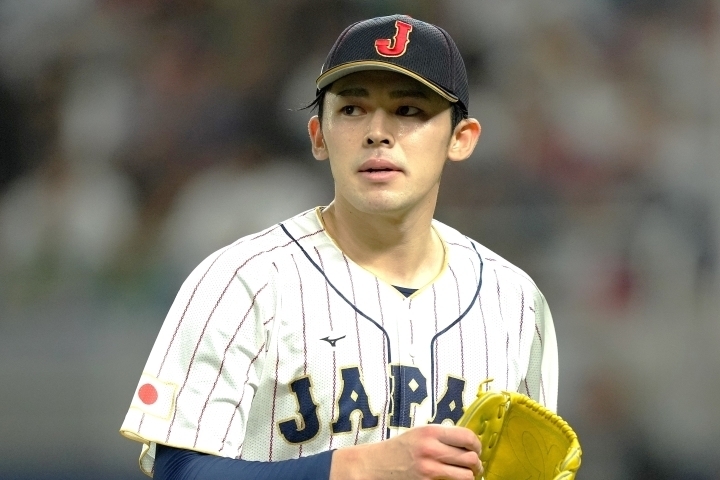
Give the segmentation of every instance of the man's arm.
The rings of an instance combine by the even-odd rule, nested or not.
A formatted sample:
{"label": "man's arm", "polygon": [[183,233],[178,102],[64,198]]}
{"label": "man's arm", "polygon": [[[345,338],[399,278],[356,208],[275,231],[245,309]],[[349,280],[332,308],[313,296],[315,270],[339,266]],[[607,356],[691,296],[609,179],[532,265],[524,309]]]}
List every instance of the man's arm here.
{"label": "man's arm", "polygon": [[479,458],[481,447],[478,437],[471,430],[461,427],[437,425],[427,425],[413,428],[404,433],[383,442],[356,446],[337,450],[333,456],[330,476],[330,480],[376,479],[427,479],[472,480],[482,469]]}
{"label": "man's arm", "polygon": [[476,435],[468,429],[436,425],[428,425],[414,428],[401,435],[380,443],[361,445],[290,460],[274,462],[258,462],[219,457],[161,445],[156,447],[154,480],[184,480],[249,479],[266,480],[293,479],[322,479],[339,480],[366,479],[425,479],[472,480],[482,469],[479,459],[481,445]]}
{"label": "man's arm", "polygon": [[158,444],[156,447],[154,480],[202,480],[231,479],[276,480],[280,479],[315,480],[328,478],[330,474],[330,468],[333,451],[323,452],[318,454],[291,460],[272,462],[264,462],[239,460],[200,453],[193,451]]}

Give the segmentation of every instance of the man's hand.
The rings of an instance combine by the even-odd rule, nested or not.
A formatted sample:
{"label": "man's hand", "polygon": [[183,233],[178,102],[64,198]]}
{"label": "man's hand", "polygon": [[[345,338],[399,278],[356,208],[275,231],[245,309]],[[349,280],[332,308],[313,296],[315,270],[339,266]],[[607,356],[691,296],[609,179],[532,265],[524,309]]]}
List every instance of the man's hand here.
{"label": "man's hand", "polygon": [[400,435],[379,443],[362,445],[336,450],[333,455],[330,480],[365,479],[403,479],[424,480],[428,479],[471,480],[483,470],[479,458],[481,446],[476,434],[467,428],[439,425],[427,425],[413,428]]}

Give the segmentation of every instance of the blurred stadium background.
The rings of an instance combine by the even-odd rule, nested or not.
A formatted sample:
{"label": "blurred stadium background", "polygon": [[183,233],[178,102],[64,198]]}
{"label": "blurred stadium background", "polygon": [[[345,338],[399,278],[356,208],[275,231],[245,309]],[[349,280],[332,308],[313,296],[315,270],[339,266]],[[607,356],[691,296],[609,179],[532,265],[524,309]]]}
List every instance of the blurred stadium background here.
{"label": "blurred stadium background", "polygon": [[447,167],[436,217],[464,231],[532,274],[550,302],[558,332],[561,374],[559,412],[577,428],[586,454],[579,479],[720,479],[720,277],[718,273],[720,205],[720,0],[1,0],[0,5],[0,479],[142,479],[136,463],[140,447],[117,434],[152,343],[178,287],[194,265],[215,249],[300,211],[332,200],[332,183],[326,164],[313,161],[304,129],[310,112],[297,109],[313,99],[313,81],[335,37],[352,20],[401,12],[444,26],[453,35],[465,56],[472,86],[470,112],[483,124],[483,137],[471,161]]}

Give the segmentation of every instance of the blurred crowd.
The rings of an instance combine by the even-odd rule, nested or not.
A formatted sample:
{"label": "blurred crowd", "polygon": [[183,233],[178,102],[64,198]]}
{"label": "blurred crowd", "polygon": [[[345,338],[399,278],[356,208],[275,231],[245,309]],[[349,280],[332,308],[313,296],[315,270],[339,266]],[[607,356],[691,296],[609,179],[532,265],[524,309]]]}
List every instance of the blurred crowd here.
{"label": "blurred crowd", "polygon": [[404,12],[449,30],[463,52],[471,83],[470,113],[482,123],[484,133],[472,159],[446,168],[436,217],[466,233],[532,274],[548,299],[555,319],[560,351],[560,414],[576,427],[585,451],[580,479],[719,479],[720,371],[720,235],[720,0],[265,0],[0,0],[0,381],[0,478],[142,478],[134,463],[139,448],[117,433],[152,342],[180,283],[203,257],[236,239],[332,199],[333,187],[327,163],[313,161],[305,133],[315,78],[332,43],[346,24],[372,16]]}

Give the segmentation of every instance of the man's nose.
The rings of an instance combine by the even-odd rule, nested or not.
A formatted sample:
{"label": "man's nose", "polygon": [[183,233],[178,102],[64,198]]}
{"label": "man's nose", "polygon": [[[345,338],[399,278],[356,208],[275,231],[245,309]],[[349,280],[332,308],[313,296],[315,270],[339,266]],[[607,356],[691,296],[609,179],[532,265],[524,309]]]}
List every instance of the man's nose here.
{"label": "man's nose", "polygon": [[394,145],[394,137],[392,133],[392,118],[384,109],[377,109],[372,114],[368,126],[368,130],[364,140],[365,146],[382,146],[380,145],[391,147]]}

